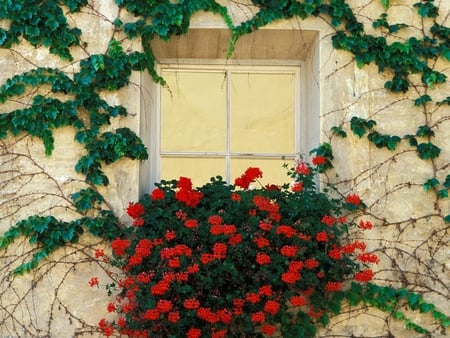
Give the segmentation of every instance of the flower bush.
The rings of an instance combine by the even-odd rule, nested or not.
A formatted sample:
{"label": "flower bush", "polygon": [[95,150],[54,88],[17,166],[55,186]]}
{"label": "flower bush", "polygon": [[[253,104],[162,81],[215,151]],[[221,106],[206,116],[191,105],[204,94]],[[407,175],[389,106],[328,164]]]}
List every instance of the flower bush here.
{"label": "flower bush", "polygon": [[[370,281],[374,275],[369,265],[379,261],[375,255],[366,251],[364,242],[349,240],[349,229],[357,225],[347,220],[346,214],[364,207],[360,199],[355,193],[342,198],[331,198],[326,192],[317,190],[315,178],[325,160],[317,155],[312,161],[313,165],[300,161],[287,171],[292,183],[281,186],[273,185],[255,187],[263,174],[258,168],[250,168],[230,186],[218,176],[202,187],[194,188],[189,178],[160,182],[154,191],[137,203],[130,203],[127,212],[133,219],[133,226],[126,235],[111,242],[113,256],[110,262],[122,271],[119,281],[107,286],[109,293],[117,292],[116,300],[107,306],[108,311],[118,313],[115,321],[100,320],[99,326],[107,337],[115,332],[132,337],[248,337],[269,336],[279,333],[284,337],[314,337],[317,324],[327,325],[330,315],[339,313],[346,283],[352,279],[362,283]],[[372,223],[361,220],[361,229],[369,229]],[[103,251],[97,251],[96,256],[103,259]]]}

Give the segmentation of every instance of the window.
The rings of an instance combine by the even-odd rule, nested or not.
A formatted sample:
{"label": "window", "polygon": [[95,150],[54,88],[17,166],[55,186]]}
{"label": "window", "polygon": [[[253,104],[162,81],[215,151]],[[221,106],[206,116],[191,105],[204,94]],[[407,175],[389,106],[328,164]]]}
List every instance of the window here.
{"label": "window", "polygon": [[159,99],[158,115],[156,120],[157,130],[155,181],[162,179],[176,179],[181,176],[191,177],[195,185],[200,185],[208,181],[211,176],[220,175],[232,183],[247,167],[254,166],[260,167],[264,174],[263,183],[284,183],[287,179],[282,164],[292,159],[300,150],[300,66],[229,66],[219,65],[213,66],[161,65],[160,73],[167,82],[167,87],[160,87],[158,95]]}
{"label": "window", "polygon": [[149,160],[141,163],[139,170],[139,196],[148,193],[161,178],[176,179],[180,176],[191,176],[196,186],[206,183],[212,175],[221,175],[231,183],[249,166],[259,166],[264,172],[263,183],[286,182],[287,177],[281,165],[285,162],[281,157],[286,156],[286,163],[297,153],[306,154],[320,143],[320,77],[319,66],[320,56],[319,31],[292,27],[289,22],[273,29],[261,29],[239,39],[231,59],[225,60],[230,33],[220,18],[212,17],[205,22],[199,17],[199,21],[189,29],[189,33],[169,40],[152,40],[151,47],[158,61],[158,71],[169,83],[167,89],[157,85],[145,71],[136,82],[142,83],[139,106],[139,133],[150,154]]}

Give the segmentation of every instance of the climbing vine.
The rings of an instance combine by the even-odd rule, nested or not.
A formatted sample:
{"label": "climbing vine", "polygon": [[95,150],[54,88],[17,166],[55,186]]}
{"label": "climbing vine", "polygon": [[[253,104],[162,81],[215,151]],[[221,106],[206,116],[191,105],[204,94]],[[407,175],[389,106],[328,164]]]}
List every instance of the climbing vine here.
{"label": "climbing vine", "polygon": [[[257,8],[256,13],[245,21],[235,24],[226,6],[212,0],[115,0],[120,13],[112,22],[114,30],[105,53],[91,54],[86,52],[87,43],[83,39],[83,31],[71,23],[70,18],[86,10],[95,10],[89,0],[52,0],[48,1],[26,0],[19,1],[3,0],[0,4],[0,48],[11,49],[25,43],[34,47],[47,49],[63,63],[77,63],[72,75],[59,67],[34,67],[3,82],[0,87],[0,139],[5,140],[29,135],[43,142],[45,156],[52,156],[55,148],[55,129],[69,127],[75,128],[75,142],[84,150],[74,166],[74,171],[82,177],[66,202],[77,216],[74,220],[63,220],[47,215],[31,215],[11,226],[0,238],[0,248],[5,249],[22,236],[29,238],[30,243],[37,246],[30,261],[23,262],[14,269],[16,273],[28,272],[38,267],[53,252],[68,245],[75,245],[84,232],[110,241],[128,230],[113,212],[102,192],[110,184],[106,167],[122,159],[143,160],[148,158],[147,150],[138,135],[128,127],[111,128],[112,122],[131,113],[123,105],[111,105],[102,94],[116,92],[129,86],[133,72],[148,72],[155,82],[165,85],[164,79],[156,72],[156,59],[149,42],[157,38],[165,40],[187,33],[193,15],[202,11],[219,15],[232,33],[227,54],[231,58],[237,41],[242,37],[278,20],[297,18],[303,21],[312,16],[324,20],[336,30],[331,39],[334,49],[350,53],[359,69],[372,64],[386,79],[384,89],[396,95],[412,93],[411,106],[422,111],[424,120],[411,134],[399,135],[384,133],[375,117],[354,116],[331,129],[333,135],[343,138],[349,137],[348,132],[380,149],[384,148],[392,152],[411,151],[432,168],[432,175],[421,182],[424,193],[433,193],[436,199],[435,214],[446,224],[450,223],[450,212],[442,202],[448,197],[450,186],[449,163],[442,163],[442,150],[435,138],[440,126],[449,116],[434,121],[431,117],[439,108],[450,106],[450,97],[433,97],[433,89],[446,85],[448,80],[444,72],[438,70],[437,65],[450,61],[450,29],[445,23],[450,13],[439,13],[439,2],[431,0],[419,1],[412,5],[422,26],[418,35],[415,27],[395,22],[387,12],[395,1],[381,1],[385,10],[372,24],[373,33],[369,33],[348,2],[343,0],[252,0],[251,4]],[[332,168],[332,149],[330,143],[324,143],[312,151],[317,155],[328,158],[321,173]],[[131,50],[124,47],[124,41],[140,41],[142,49]],[[10,109],[26,95],[31,95],[30,101],[17,108]],[[448,226],[442,233],[447,234]],[[393,39],[398,34],[402,37]]]}

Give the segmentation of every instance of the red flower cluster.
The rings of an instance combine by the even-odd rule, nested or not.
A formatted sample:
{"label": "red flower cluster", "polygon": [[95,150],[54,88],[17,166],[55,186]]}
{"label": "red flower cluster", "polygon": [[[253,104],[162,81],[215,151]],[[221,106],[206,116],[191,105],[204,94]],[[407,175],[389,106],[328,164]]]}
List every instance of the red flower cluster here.
{"label": "red flower cluster", "polygon": [[98,286],[99,282],[97,277],[92,277],[89,282],[90,287]]}
{"label": "red flower cluster", "polygon": [[114,332],[114,327],[105,320],[107,319],[101,319],[98,324],[98,325],[100,329],[106,337],[107,337],[111,336]]}
{"label": "red flower cluster", "polygon": [[250,167],[240,177],[235,179],[235,185],[244,189],[248,189],[251,183],[255,182],[257,178],[262,178],[262,172],[259,168],[255,167]]}
{"label": "red flower cluster", "polygon": [[342,288],[342,283],[340,282],[327,282],[326,286],[326,290],[332,292],[340,291]]}
{"label": "red flower cluster", "polygon": [[329,226],[333,226],[334,225],[336,221],[334,217],[332,216],[327,215],[325,216],[321,219],[321,222]]}
{"label": "red flower cluster", "polygon": [[346,202],[350,204],[357,205],[358,205],[362,202],[361,201],[360,197],[356,194],[349,194],[346,198]]}
{"label": "red flower cluster", "polygon": [[156,188],[152,191],[151,195],[151,199],[154,200],[163,200],[165,198],[165,194],[164,191],[158,188]]}
{"label": "red flower cluster", "polygon": [[309,175],[311,171],[308,165],[304,162],[299,162],[295,168],[296,173],[298,173],[305,176]]}
{"label": "red flower cluster", "polygon": [[368,269],[363,271],[355,273],[354,279],[357,281],[367,283],[365,282],[369,282],[373,278],[374,274],[372,270],[370,269]]}
{"label": "red flower cluster", "polygon": [[280,221],[281,217],[279,213],[279,205],[275,202],[274,202],[267,198],[259,195],[255,195],[253,199],[254,204],[255,204],[259,211],[264,211],[268,212],[268,213],[267,217],[271,220],[276,222]]}
{"label": "red flower cluster", "polygon": [[143,205],[139,203],[132,203],[130,202],[128,207],[127,208],[127,214],[134,219],[140,218],[143,214],[144,214],[145,210]]}
{"label": "red flower cluster", "polygon": [[177,186],[178,190],[175,195],[175,197],[178,201],[182,202],[188,206],[188,207],[195,208],[199,203],[203,197],[203,193],[196,191],[192,189],[192,183],[190,179],[184,177],[180,177]]}
{"label": "red flower cluster", "polygon": [[[361,271],[356,267],[379,262],[377,255],[365,252],[366,244],[356,241],[345,244],[341,243],[340,235],[349,225],[344,215],[334,215],[336,208],[325,203],[315,215],[309,211],[304,215],[303,198],[317,193],[313,184],[313,174],[320,170],[301,162],[291,172],[295,185],[269,186],[259,189],[234,191],[235,187],[212,181],[209,185],[194,190],[190,178],[180,177],[174,188],[172,183],[155,188],[145,203],[130,203],[127,212],[141,227],[132,227],[129,237],[112,241],[111,248],[117,265],[126,276],[119,280],[118,287],[122,289],[115,303],[108,304],[107,311],[117,313],[117,320],[111,323],[104,320],[98,325],[105,335],[111,335],[116,328],[118,333],[132,337],[146,337],[158,332],[178,335],[182,331],[187,338],[213,337],[223,338],[230,334],[230,323],[242,323],[246,337],[260,331],[267,337],[284,328],[279,320],[292,305],[309,316],[312,323],[330,310],[329,300],[338,296],[343,287],[343,281],[356,271],[353,277],[356,281],[366,282],[372,279],[374,273],[369,269]],[[263,176],[259,168],[249,168],[236,182],[236,186],[247,189],[251,183]],[[317,166],[325,163],[325,157],[316,156],[312,163]],[[356,195],[349,195],[343,203],[357,204]],[[102,260],[106,259],[103,251],[96,251],[95,256]],[[89,283],[92,287],[99,284],[95,276]],[[368,224],[362,222],[360,228],[369,228]]]}
{"label": "red flower cluster", "polygon": [[127,247],[128,249],[131,245],[131,241],[127,239],[116,239],[112,241],[111,246],[112,249],[114,254],[117,256],[121,256],[125,254]]}
{"label": "red flower cluster", "polygon": [[290,302],[293,306],[298,307],[305,306],[308,302],[308,301],[304,296],[298,295],[297,296],[293,296],[290,298]]}
{"label": "red flower cluster", "polygon": [[316,156],[312,158],[312,163],[315,165],[322,165],[326,163],[326,158],[323,156]]}
{"label": "red flower cluster", "polygon": [[359,224],[359,228],[364,230],[368,230],[372,229],[373,226],[371,222],[369,221],[365,221],[361,220]]}
{"label": "red flower cluster", "polygon": [[297,192],[297,193],[302,191],[303,189],[303,182],[296,182],[292,185],[291,189],[293,192]]}

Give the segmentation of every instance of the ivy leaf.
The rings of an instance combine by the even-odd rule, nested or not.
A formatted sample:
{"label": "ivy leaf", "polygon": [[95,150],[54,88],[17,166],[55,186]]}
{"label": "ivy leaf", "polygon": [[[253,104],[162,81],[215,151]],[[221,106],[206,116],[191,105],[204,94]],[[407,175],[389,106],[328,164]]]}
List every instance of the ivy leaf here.
{"label": "ivy leaf", "polygon": [[383,7],[386,11],[389,7],[389,0],[381,0],[381,2],[383,6]]}
{"label": "ivy leaf", "polygon": [[410,27],[406,24],[399,23],[401,24],[397,24],[389,25],[388,30],[390,34],[395,33],[399,31],[400,29]]}
{"label": "ivy leaf", "polygon": [[428,191],[433,188],[439,185],[439,180],[435,178],[429,178],[423,185],[423,187],[425,191]]}
{"label": "ivy leaf", "polygon": [[444,45],[442,45],[441,50],[441,57],[442,57],[448,61],[450,61],[450,47],[448,47]]}
{"label": "ivy leaf", "polygon": [[367,131],[368,130],[372,129],[376,124],[377,123],[373,120],[368,120],[354,116],[351,120],[350,122],[350,126],[353,133],[361,138],[361,137],[365,135]]}
{"label": "ivy leaf", "polygon": [[416,150],[418,154],[421,159],[430,159],[437,158],[440,154],[441,149],[429,141],[428,143],[422,143],[417,146],[417,150]]}
{"label": "ivy leaf", "polygon": [[446,189],[442,189],[438,190],[438,197],[442,199],[447,198],[448,198],[449,194],[448,196],[448,190]]}
{"label": "ivy leaf", "polygon": [[76,193],[72,194],[72,199],[76,207],[78,212],[84,212],[90,209],[92,209],[95,204],[103,202],[103,197],[96,191],[91,188],[86,188],[88,189],[83,189]]}
{"label": "ivy leaf", "polygon": [[390,150],[392,151],[396,149],[397,145],[401,140],[402,139],[398,136],[383,135],[376,131],[372,132],[368,135],[368,140],[374,143],[377,148],[381,148],[385,147]]}
{"label": "ivy leaf", "polygon": [[444,187],[448,189],[450,189],[450,175],[447,175],[444,183],[443,184]]}
{"label": "ivy leaf", "polygon": [[331,132],[335,135],[343,138],[347,137],[347,133],[343,130],[341,126],[334,126],[331,128]]}
{"label": "ivy leaf", "polygon": [[444,220],[446,223],[450,223],[450,213],[448,216],[447,214],[444,218]]}
{"label": "ivy leaf", "polygon": [[426,94],[421,96],[418,99],[414,100],[414,104],[415,106],[419,106],[423,105],[427,102],[433,101],[429,95]]}
{"label": "ivy leaf", "polygon": [[450,96],[448,96],[448,97],[441,101],[437,102],[437,105],[441,105],[445,104],[450,105]]}
{"label": "ivy leaf", "polygon": [[428,126],[426,125],[421,125],[423,126],[419,126],[417,132],[416,131],[416,136],[421,137],[434,137],[435,135],[434,131]]}
{"label": "ivy leaf", "polygon": [[439,83],[443,83],[447,80],[445,74],[435,71],[425,71],[422,76],[422,82],[429,88],[433,88],[435,84]]}
{"label": "ivy leaf", "polygon": [[437,17],[439,13],[439,9],[430,0],[426,0],[423,2],[419,2],[414,4],[413,6],[417,9],[419,14],[422,18],[424,17],[435,18]]}
{"label": "ivy leaf", "polygon": [[418,143],[418,142],[415,136],[413,135],[406,135],[405,134],[404,139],[408,140],[410,146],[415,147],[417,147]]}
{"label": "ivy leaf", "polygon": [[7,35],[5,30],[1,28],[0,29],[0,46],[2,46],[6,40],[7,39]]}

